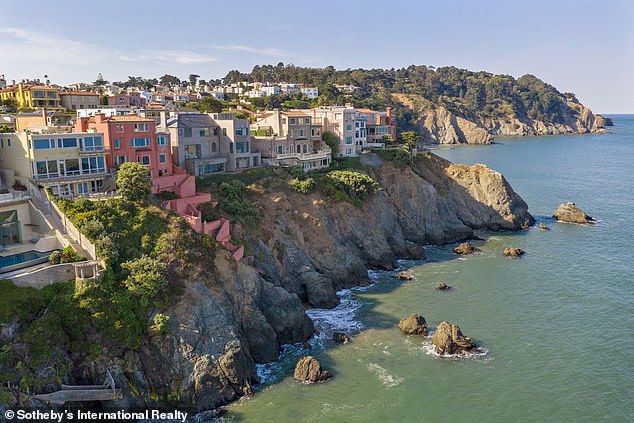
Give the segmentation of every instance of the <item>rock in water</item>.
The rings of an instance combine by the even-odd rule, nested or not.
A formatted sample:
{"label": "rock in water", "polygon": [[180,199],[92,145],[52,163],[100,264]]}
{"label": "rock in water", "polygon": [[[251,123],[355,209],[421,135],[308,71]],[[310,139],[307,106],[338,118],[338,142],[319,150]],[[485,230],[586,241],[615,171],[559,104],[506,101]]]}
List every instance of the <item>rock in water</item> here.
{"label": "rock in water", "polygon": [[405,334],[410,335],[416,335],[427,336],[427,325],[425,320],[423,316],[417,314],[413,314],[406,319],[400,321],[398,325],[399,329]]}
{"label": "rock in water", "polygon": [[503,252],[504,256],[516,258],[518,258],[525,254],[525,253],[526,252],[519,248],[513,247],[506,247]]}
{"label": "rock in water", "polygon": [[397,273],[396,277],[401,280],[413,280],[414,278],[412,274],[408,272],[404,271],[400,271],[402,272]]}
{"label": "rock in water", "polygon": [[438,326],[432,337],[432,344],[435,350],[439,354],[454,354],[467,351],[477,350],[476,344],[469,338],[464,336],[460,330],[459,326],[443,321]]}
{"label": "rock in water", "polygon": [[539,224],[539,228],[542,230],[546,231],[550,230],[550,229],[545,223],[541,222]]}
{"label": "rock in water", "polygon": [[298,362],[295,368],[294,375],[294,379],[299,380],[297,381],[312,383],[327,380],[333,376],[326,370],[323,370],[318,360],[311,356],[303,356]]}
{"label": "rock in water", "polygon": [[594,219],[587,215],[572,202],[569,202],[565,204],[562,203],[558,208],[553,214],[554,218],[561,222],[567,222],[572,223],[585,224],[594,223]]}
{"label": "rock in water", "polygon": [[341,332],[335,331],[337,332],[333,332],[333,341],[340,343],[346,344],[352,341],[349,335],[343,332]]}
{"label": "rock in water", "polygon": [[468,242],[463,242],[465,243],[461,243],[458,247],[455,247],[453,251],[457,254],[466,255],[481,251],[481,250],[475,247],[470,243]]}
{"label": "rock in water", "polygon": [[444,282],[440,282],[436,287],[437,290],[446,291],[451,289],[451,286],[448,285]]}

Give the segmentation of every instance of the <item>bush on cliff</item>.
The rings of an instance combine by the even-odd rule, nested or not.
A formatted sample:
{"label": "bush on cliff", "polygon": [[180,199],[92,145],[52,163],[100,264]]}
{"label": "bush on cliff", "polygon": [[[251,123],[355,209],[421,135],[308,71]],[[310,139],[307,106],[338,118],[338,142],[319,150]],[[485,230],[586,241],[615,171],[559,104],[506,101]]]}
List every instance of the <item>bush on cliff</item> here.
{"label": "bush on cliff", "polygon": [[238,180],[233,180],[229,182],[224,182],[220,185],[221,201],[222,208],[233,218],[243,223],[248,226],[253,227],[257,225],[261,217],[259,211],[250,200],[247,187],[244,183]]}
{"label": "bush on cliff", "polygon": [[332,198],[336,200],[341,200],[350,202],[356,204],[362,201],[370,195],[380,189],[378,182],[366,173],[350,170],[337,170],[326,173],[324,192]]}
{"label": "bush on cliff", "polygon": [[299,193],[303,194],[307,194],[311,193],[314,189],[316,185],[314,179],[309,177],[310,178],[302,179],[294,178],[290,180],[289,184],[292,188],[294,190]]}

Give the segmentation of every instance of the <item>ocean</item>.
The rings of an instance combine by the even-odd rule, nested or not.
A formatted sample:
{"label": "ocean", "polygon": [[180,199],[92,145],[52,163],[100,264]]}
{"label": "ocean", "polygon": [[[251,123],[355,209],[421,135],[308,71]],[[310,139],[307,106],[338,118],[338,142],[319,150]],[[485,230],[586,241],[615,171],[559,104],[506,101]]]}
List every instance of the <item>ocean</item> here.
{"label": "ocean", "polygon": [[[320,329],[338,328],[358,333],[351,344],[335,345],[324,335],[313,340],[311,351],[302,351],[301,346],[287,346],[279,362],[258,368],[263,381],[255,395],[232,404],[225,420],[239,422],[613,422],[634,421],[634,163],[634,115],[613,115],[614,125],[609,134],[547,136],[526,138],[496,138],[496,145],[441,147],[434,152],[454,162],[470,164],[482,163],[502,173],[528,204],[531,214],[552,229],[544,232],[536,227],[520,232],[482,232],[476,244],[483,253],[459,258],[451,252],[452,246],[426,246],[427,260],[400,263],[414,274],[415,281],[398,281],[391,272],[371,272],[375,284],[366,288],[340,292],[343,302],[336,310],[313,310],[309,313]],[[431,329],[444,320],[457,324],[487,352],[483,355],[465,358],[441,358],[430,353],[430,339],[402,335],[395,324],[412,313],[422,313]],[[302,385],[291,378],[294,364],[301,353],[313,354],[335,377],[326,383]],[[560,203],[572,201],[598,221],[592,226],[557,223],[550,216]],[[513,246],[527,251],[520,260],[502,257],[502,249]],[[447,293],[433,289],[441,280],[454,288]]]}

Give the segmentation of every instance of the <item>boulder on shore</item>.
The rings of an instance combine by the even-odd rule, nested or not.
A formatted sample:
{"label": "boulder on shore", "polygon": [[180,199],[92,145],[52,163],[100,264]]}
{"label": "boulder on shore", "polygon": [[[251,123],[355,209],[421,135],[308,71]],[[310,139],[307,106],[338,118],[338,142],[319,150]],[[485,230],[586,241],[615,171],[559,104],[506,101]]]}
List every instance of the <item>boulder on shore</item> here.
{"label": "boulder on shore", "polygon": [[509,257],[518,258],[525,254],[525,251],[519,248],[513,247],[508,247],[504,249],[503,254],[505,256]]}
{"label": "boulder on shore", "polygon": [[590,216],[586,214],[573,203],[569,202],[565,204],[562,203],[553,214],[553,217],[557,219],[557,221],[563,222],[583,224],[587,224],[594,223],[595,220]]}
{"label": "boulder on shore", "polygon": [[347,334],[343,332],[334,331],[332,335],[333,335],[333,341],[344,344],[351,342],[351,337]]}
{"label": "boulder on shore", "polygon": [[451,286],[447,285],[445,282],[440,282],[436,287],[437,290],[446,291],[451,289]]}
{"label": "boulder on shore", "polygon": [[470,243],[469,242],[465,242],[458,245],[460,246],[455,247],[453,251],[457,254],[466,255],[481,251],[481,250],[475,247]]}
{"label": "boulder on shore", "polygon": [[477,346],[469,337],[465,337],[460,330],[459,326],[443,321],[438,326],[432,337],[432,344],[435,350],[439,354],[453,354],[461,352],[477,350]]}
{"label": "boulder on shore", "polygon": [[416,314],[412,314],[406,319],[399,321],[398,327],[404,334],[409,335],[416,335],[427,336],[427,325],[425,320],[423,316]]}
{"label": "boulder on shore", "polygon": [[294,373],[294,379],[303,382],[312,383],[327,380],[333,376],[327,370],[323,370],[318,360],[311,356],[305,356],[300,359],[296,365]]}

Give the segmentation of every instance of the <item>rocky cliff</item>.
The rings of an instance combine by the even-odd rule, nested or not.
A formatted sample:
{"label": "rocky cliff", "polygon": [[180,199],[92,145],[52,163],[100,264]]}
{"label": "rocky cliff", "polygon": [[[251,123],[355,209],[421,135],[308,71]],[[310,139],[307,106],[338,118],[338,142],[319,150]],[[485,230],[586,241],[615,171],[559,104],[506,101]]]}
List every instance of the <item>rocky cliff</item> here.
{"label": "rocky cliff", "polygon": [[567,108],[563,109],[561,121],[557,123],[528,118],[509,111],[507,115],[495,118],[472,116],[461,116],[454,113],[442,106],[415,95],[393,94],[393,98],[413,111],[417,117],[415,121],[415,127],[424,142],[442,144],[457,144],[461,143],[476,144],[490,144],[496,135],[507,136],[522,136],[551,135],[573,133],[600,133],[605,132],[605,127],[612,125],[611,120],[602,116],[593,114],[591,110],[572,97],[564,98]]}
{"label": "rocky cliff", "polygon": [[103,403],[107,409],[144,409],[148,407],[173,407],[195,411],[212,408],[252,392],[252,386],[258,381],[255,364],[277,360],[281,344],[301,342],[313,335],[313,324],[304,311],[304,306],[332,307],[337,304],[336,290],[368,282],[367,268],[393,269],[398,258],[418,258],[424,255],[423,244],[447,243],[469,238],[477,228],[517,230],[533,221],[525,203],[512,189],[501,174],[480,165],[470,167],[451,163],[431,154],[417,157],[414,166],[396,167],[390,163],[383,163],[377,156],[363,157],[369,171],[383,188],[359,205],[333,201],[318,193],[303,195],[288,189],[288,181],[269,177],[252,187],[252,199],[261,211],[262,219],[258,229],[235,228],[234,237],[243,240],[254,257],[251,263],[235,262],[224,249],[210,250],[194,240],[199,238],[184,225],[171,228],[173,243],[167,253],[168,277],[175,290],[172,303],[160,311],[170,316],[168,333],[149,335],[140,348],[121,352],[105,351],[101,359],[66,364],[71,368],[72,382],[79,384],[102,383],[108,368],[123,394],[123,400]]}

